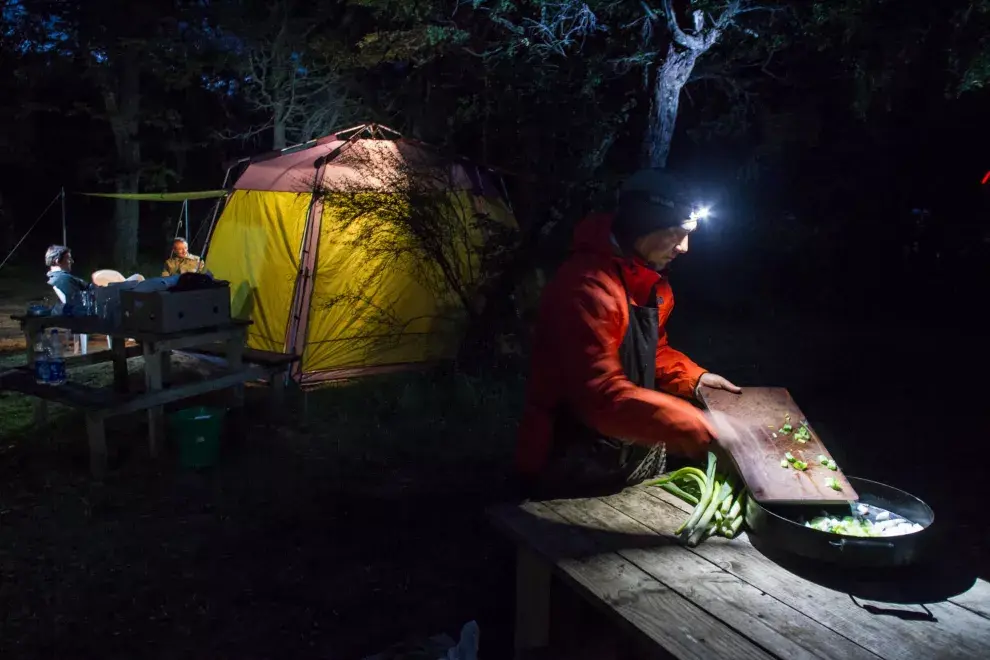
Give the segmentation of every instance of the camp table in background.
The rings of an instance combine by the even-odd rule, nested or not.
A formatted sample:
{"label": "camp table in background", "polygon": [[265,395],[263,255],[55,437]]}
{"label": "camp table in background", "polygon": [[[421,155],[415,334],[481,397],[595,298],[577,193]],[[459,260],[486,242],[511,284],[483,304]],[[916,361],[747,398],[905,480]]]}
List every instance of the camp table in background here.
{"label": "camp table in background", "polygon": [[[270,369],[260,366],[246,366],[242,361],[246,331],[250,322],[236,321],[217,327],[163,334],[108,327],[105,321],[97,317],[73,317],[12,315],[13,319],[19,321],[27,339],[28,365],[5,372],[0,378],[0,390],[17,391],[37,398],[35,409],[36,422],[43,422],[47,415],[47,400],[82,409],[85,415],[90,454],[91,472],[98,478],[105,473],[107,455],[104,420],[110,417],[143,410],[148,410],[150,455],[156,456],[163,432],[163,405],[213,391],[232,388],[235,407],[243,405],[243,383],[268,377]],[[33,371],[33,336],[49,327],[64,328],[72,332],[105,334],[114,338],[111,350],[66,359],[66,369],[113,360],[114,382],[113,387],[97,388],[74,381],[70,375],[68,382],[59,386],[37,385]],[[171,351],[220,341],[224,347],[226,370],[203,381],[165,388]],[[127,358],[144,355],[145,393],[127,393]],[[140,346],[126,347],[127,338],[135,340]]]}

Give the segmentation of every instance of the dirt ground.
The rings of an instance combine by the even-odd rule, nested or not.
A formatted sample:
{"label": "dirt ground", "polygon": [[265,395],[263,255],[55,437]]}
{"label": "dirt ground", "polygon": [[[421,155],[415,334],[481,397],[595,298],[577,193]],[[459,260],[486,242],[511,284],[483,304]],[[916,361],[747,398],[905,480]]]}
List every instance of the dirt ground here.
{"label": "dirt ground", "polygon": [[[511,495],[505,480],[524,373],[497,377],[407,376],[330,388],[293,400],[279,423],[268,421],[264,388],[249,388],[246,420],[228,426],[219,467],[199,472],[180,470],[172,447],[157,462],[148,459],[141,415],[117,421],[109,430],[112,476],[101,486],[89,480],[83,432],[72,415],[58,416],[51,429],[38,431],[11,412],[0,445],[0,655],[4,658],[362,658],[402,640],[445,632],[455,636],[462,624],[475,618],[481,626],[483,658],[511,657],[512,549],[485,523],[484,507]],[[971,455],[986,443],[985,414],[968,392],[966,376],[983,368],[966,355],[967,341],[980,339],[976,330],[840,322],[811,314],[768,317],[713,310],[683,297],[670,329],[675,344],[704,364],[744,384],[786,385],[847,472],[900,486],[927,500],[954,536],[961,561],[987,557],[982,499],[964,483],[974,478]],[[5,298],[0,321],[0,360],[12,364],[22,348],[5,316],[24,303]],[[1,410],[28,410],[14,395],[0,395]],[[176,372],[192,379],[202,367],[187,361]]]}

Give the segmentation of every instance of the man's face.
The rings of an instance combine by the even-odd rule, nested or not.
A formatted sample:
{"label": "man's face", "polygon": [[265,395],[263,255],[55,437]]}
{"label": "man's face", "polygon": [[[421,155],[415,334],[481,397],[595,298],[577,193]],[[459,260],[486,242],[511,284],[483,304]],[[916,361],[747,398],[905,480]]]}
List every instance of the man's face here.
{"label": "man's face", "polygon": [[634,244],[634,248],[637,254],[658,270],[663,270],[678,256],[688,253],[689,236],[697,226],[697,221],[690,221],[678,227],[668,228],[655,231],[640,238]]}
{"label": "man's face", "polygon": [[59,261],[57,265],[65,272],[69,272],[72,270],[72,266],[74,262],[71,252],[66,252]]}
{"label": "man's face", "polygon": [[184,242],[178,241],[174,243],[173,247],[175,255],[179,258],[186,258],[188,255],[188,245]]}

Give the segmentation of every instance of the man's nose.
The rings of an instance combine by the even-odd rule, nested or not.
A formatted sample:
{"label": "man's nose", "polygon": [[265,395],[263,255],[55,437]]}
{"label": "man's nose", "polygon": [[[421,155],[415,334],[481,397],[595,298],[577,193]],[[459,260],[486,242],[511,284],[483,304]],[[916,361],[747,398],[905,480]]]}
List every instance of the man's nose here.
{"label": "man's nose", "polygon": [[685,236],[681,242],[676,245],[675,250],[678,254],[686,254],[689,249],[689,237]]}

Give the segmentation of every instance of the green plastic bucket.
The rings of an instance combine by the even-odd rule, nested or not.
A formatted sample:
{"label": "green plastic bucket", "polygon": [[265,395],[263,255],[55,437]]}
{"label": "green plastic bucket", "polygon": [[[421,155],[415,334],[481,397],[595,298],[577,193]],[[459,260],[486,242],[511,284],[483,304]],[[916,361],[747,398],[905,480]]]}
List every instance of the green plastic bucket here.
{"label": "green plastic bucket", "polygon": [[180,465],[187,468],[199,468],[214,466],[219,459],[220,439],[225,412],[222,408],[195,407],[178,411],[168,416],[168,422],[171,438],[178,445]]}

